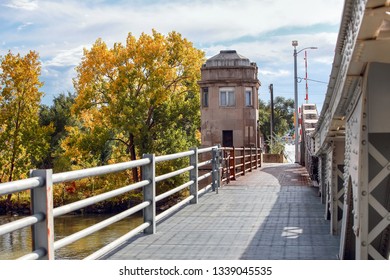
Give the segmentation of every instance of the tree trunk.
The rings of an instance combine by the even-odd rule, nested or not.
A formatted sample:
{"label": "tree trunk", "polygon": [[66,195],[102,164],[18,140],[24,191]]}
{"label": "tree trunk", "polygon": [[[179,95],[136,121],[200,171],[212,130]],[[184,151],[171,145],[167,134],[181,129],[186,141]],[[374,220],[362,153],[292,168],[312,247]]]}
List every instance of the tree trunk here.
{"label": "tree trunk", "polygon": [[[11,182],[13,179],[13,175],[15,164],[14,164],[16,156],[16,152],[14,147],[13,152],[13,153],[11,161],[10,174],[8,180],[8,182]],[[6,204],[6,212],[10,212],[11,210],[11,203],[12,193],[7,195]],[[16,141],[17,140],[14,140],[14,144]]]}
{"label": "tree trunk", "polygon": [[[18,106],[17,116],[15,126],[14,136],[12,148],[12,152],[11,165],[9,175],[8,182],[11,182],[13,179],[13,175],[15,167],[16,156],[17,151],[16,151],[18,144],[18,135],[21,124],[20,119],[20,115],[22,103],[23,102],[19,101]],[[11,201],[12,193],[7,195],[6,206],[6,211],[9,212],[11,207]]]}
{"label": "tree trunk", "polygon": [[[6,209],[6,213],[10,212],[11,210],[11,202],[12,194],[13,193],[9,194],[8,193],[5,205]],[[12,168],[11,173],[9,177],[9,181],[8,179],[9,182],[12,181],[13,163],[12,166]]]}
{"label": "tree trunk", "polygon": [[[129,151],[131,159],[132,160],[136,160],[136,153],[134,141],[134,135],[130,133],[130,139]],[[138,171],[138,167],[137,169],[136,167],[132,169],[133,180],[136,182],[138,182],[140,181]]]}

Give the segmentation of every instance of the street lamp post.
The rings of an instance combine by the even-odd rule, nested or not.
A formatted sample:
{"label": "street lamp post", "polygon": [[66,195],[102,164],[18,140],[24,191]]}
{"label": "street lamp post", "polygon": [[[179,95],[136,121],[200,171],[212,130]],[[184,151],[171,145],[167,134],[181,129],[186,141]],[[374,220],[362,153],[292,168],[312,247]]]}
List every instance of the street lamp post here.
{"label": "street lamp post", "polygon": [[294,103],[295,117],[294,121],[295,131],[295,162],[299,164],[299,153],[298,149],[299,143],[299,125],[298,120],[299,122],[298,105],[298,87],[297,66],[297,55],[302,51],[308,49],[317,49],[317,47],[310,47],[304,48],[298,51],[297,51],[296,47],[298,46],[298,41],[293,39],[292,44],[294,48],[293,57],[294,55]]}
{"label": "street lamp post", "polygon": [[294,54],[293,52],[294,58],[294,108],[295,112],[294,114],[295,138],[295,162],[297,163],[299,162],[298,157],[298,142],[299,144],[298,137],[298,99],[297,70],[297,52],[296,48],[298,45],[298,41],[292,41],[292,45],[294,48]]}

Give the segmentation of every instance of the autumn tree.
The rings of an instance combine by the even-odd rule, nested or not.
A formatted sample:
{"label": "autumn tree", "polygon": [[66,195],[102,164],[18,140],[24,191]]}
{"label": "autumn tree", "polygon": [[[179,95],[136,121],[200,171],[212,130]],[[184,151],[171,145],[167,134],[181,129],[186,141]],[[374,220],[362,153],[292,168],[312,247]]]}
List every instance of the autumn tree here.
{"label": "autumn tree", "polygon": [[[42,84],[39,80],[40,70],[40,63],[36,52],[31,51],[23,57],[19,54],[15,55],[10,52],[3,57],[0,57],[1,64],[0,73],[0,182],[5,182],[25,178],[28,174],[28,170],[35,167],[36,163],[40,161],[48,149],[48,134],[51,130],[51,126],[41,127],[39,124],[39,105],[43,93],[39,91]],[[8,195],[7,202],[11,200],[11,195]]]}
{"label": "autumn tree", "polygon": [[[172,32],[165,36],[153,30],[152,35],[142,33],[138,39],[129,33],[125,44],[115,43],[111,49],[99,38],[89,50],[85,50],[81,64],[77,68],[77,77],[74,82],[77,95],[73,111],[79,121],[76,125],[68,128],[69,136],[62,144],[64,155],[74,164],[83,165],[88,158],[98,164],[104,161],[112,162],[137,159],[145,153],[172,153],[199,144],[195,133],[199,127],[199,99],[197,82],[200,78],[200,69],[204,59],[204,53],[196,48],[178,33]],[[134,180],[138,181],[138,172],[134,169],[133,176]]]}

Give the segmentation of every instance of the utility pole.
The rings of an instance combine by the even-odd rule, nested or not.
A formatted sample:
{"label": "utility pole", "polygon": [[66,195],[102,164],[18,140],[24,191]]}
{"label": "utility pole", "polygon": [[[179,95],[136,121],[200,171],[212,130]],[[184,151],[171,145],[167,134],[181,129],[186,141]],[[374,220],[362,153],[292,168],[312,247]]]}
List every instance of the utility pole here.
{"label": "utility pole", "polygon": [[270,131],[271,135],[270,142],[272,148],[273,144],[273,140],[274,122],[274,112],[273,95],[273,84],[270,84],[269,88],[270,92],[271,100],[270,105],[271,109],[270,126]]}
{"label": "utility pole", "polygon": [[298,45],[298,41],[294,40],[293,42],[292,40],[292,45],[294,48],[293,57],[294,55],[294,98],[295,118],[294,120],[295,134],[295,162],[297,163],[299,162],[298,153],[298,145],[299,141],[298,130],[298,120],[299,116],[298,111],[298,95],[297,76],[297,52],[296,48]]}
{"label": "utility pole", "polygon": [[296,47],[298,46],[298,41],[293,39],[292,44],[293,48],[294,46],[293,58],[294,56],[294,97],[295,117],[294,125],[295,127],[295,162],[299,164],[299,152],[298,148],[299,142],[299,134],[298,128],[299,124],[298,123],[299,116],[298,107],[298,87],[297,82],[298,84],[297,71],[297,55],[302,51],[308,49],[317,49],[317,47],[309,47],[301,49],[302,50],[297,51]]}
{"label": "utility pole", "polygon": [[305,63],[305,72],[306,88],[306,97],[305,95],[306,105],[308,102],[308,79],[307,64],[307,52],[305,49],[305,59],[304,57]]}

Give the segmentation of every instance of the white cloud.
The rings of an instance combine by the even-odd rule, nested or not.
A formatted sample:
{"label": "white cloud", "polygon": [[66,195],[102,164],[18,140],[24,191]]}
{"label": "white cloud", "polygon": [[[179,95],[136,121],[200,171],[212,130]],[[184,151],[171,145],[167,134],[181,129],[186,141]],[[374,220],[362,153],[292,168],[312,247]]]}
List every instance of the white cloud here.
{"label": "white cloud", "polygon": [[44,68],[45,67],[60,67],[75,66],[79,64],[82,56],[83,54],[83,49],[86,47],[82,45],[72,49],[62,50],[60,51],[56,54],[49,60],[43,63]]}
{"label": "white cloud", "polygon": [[[341,7],[340,0],[287,0],[281,1],[259,0],[223,1],[219,0],[209,1],[163,1],[147,5],[140,2],[121,1],[116,4],[98,4],[94,1],[43,1],[39,2],[40,8],[33,13],[20,15],[30,22],[39,22],[43,25],[51,27],[44,30],[50,33],[48,38],[55,39],[59,36],[65,36],[67,40],[72,39],[76,40],[102,37],[107,40],[125,40],[126,33],[131,32],[137,35],[143,32],[149,32],[153,28],[164,33],[174,30],[178,31],[191,40],[204,43],[212,43],[218,41],[228,41],[247,36],[255,36],[284,28],[291,28],[291,32],[294,32],[294,28],[320,24],[338,24],[340,13],[334,11]],[[38,6],[36,1],[15,0],[11,2],[15,6],[32,9]],[[14,20],[10,15],[9,20]],[[38,28],[36,32],[42,32]]]}
{"label": "white cloud", "polygon": [[[150,33],[153,28],[162,33],[166,33],[175,30],[194,43],[196,47],[202,48],[209,57],[218,53],[223,49],[234,49],[258,64],[262,82],[266,83],[279,83],[286,86],[286,93],[291,87],[292,79],[285,79],[291,74],[293,58],[291,40],[299,40],[299,48],[315,46],[320,48],[309,53],[310,70],[314,75],[318,68],[327,69],[331,66],[343,2],[339,0],[196,0],[146,1],[136,0],[132,1],[58,0],[42,0],[38,1],[12,0],[3,5],[10,9],[0,9],[0,15],[8,27],[0,30],[0,37],[5,43],[2,48],[17,52],[21,50],[37,50],[43,61],[44,74],[53,78],[56,74],[61,81],[55,88],[60,90],[60,84],[71,85],[71,81],[64,81],[74,74],[74,66],[80,64],[83,46],[90,46],[97,38],[101,38],[110,45],[115,42],[124,42],[129,31],[137,36],[142,32]],[[302,71],[302,54],[300,54],[298,69]],[[56,85],[54,80],[50,84]]]}
{"label": "white cloud", "polygon": [[[289,63],[293,61],[293,48],[291,44],[293,39],[299,38],[299,44],[298,51],[302,48],[314,46],[319,48],[315,50],[308,50],[309,61],[319,64],[323,64],[327,65],[331,64],[333,60],[334,46],[337,37],[337,33],[318,33],[316,34],[301,34],[298,36],[289,34],[282,36],[277,36],[267,37],[250,41],[251,42],[237,42],[229,44],[218,44],[204,49],[208,57],[210,57],[218,53],[223,49],[233,49],[257,63],[261,70],[265,63],[269,68],[274,67],[277,69],[284,68],[287,62]],[[298,55],[298,62],[303,59],[304,55],[303,52]]]}
{"label": "white cloud", "polygon": [[10,8],[32,11],[38,8],[38,4],[36,0],[12,0],[10,1],[7,2],[9,3],[2,5]]}
{"label": "white cloud", "polygon": [[264,70],[259,70],[259,72],[261,76],[265,76],[271,78],[276,78],[287,77],[291,75],[291,72],[286,70],[280,69],[275,71],[270,69],[266,70],[262,69]]}
{"label": "white cloud", "polygon": [[44,103],[50,103],[53,99],[56,94],[69,91],[73,91],[73,79],[76,75],[75,66],[79,64],[81,60],[83,53],[83,49],[88,46],[80,45],[82,46],[74,47],[74,48],[57,51],[51,55],[50,59],[42,61],[42,77],[46,80],[44,88],[45,92],[47,93],[43,100]]}
{"label": "white cloud", "polygon": [[327,56],[324,56],[316,58],[313,59],[313,62],[315,62],[328,65],[332,65],[333,61],[333,56],[329,56],[331,55]]}
{"label": "white cloud", "polygon": [[27,22],[23,24],[18,27],[17,30],[20,31],[25,29],[31,25],[33,25],[33,23],[31,22]]}

